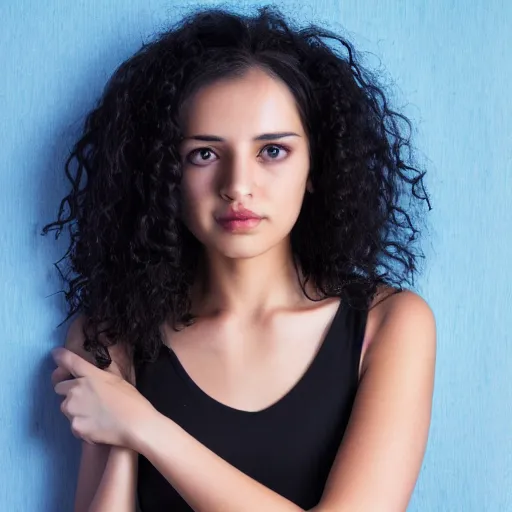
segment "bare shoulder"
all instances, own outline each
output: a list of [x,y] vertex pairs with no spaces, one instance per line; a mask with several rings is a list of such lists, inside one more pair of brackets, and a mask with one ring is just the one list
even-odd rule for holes
[[[76,353],[89,362],[96,365],[96,362],[92,354],[84,349],[84,345],[85,337],[84,330],[86,319],[85,314],[80,314],[71,321],[68,329],[64,346],[68,349]],[[110,369],[116,373],[120,374],[126,379],[132,382],[134,378],[132,359],[129,352],[124,344],[117,343],[108,349],[112,362]]]
[[64,345],[68,350],[72,351],[81,356],[81,357],[94,364],[94,359],[91,354],[84,349],[85,336],[83,330],[86,318],[82,313],[73,319],[69,324]]
[[[426,339],[422,343],[424,349],[435,353],[436,343],[436,327],[434,314],[427,301],[414,291],[406,289],[400,291],[388,285],[382,285],[378,289],[369,310],[361,357],[360,376],[364,374],[368,366],[387,346],[394,345],[390,350],[395,350],[402,340],[417,339],[417,334],[423,331]],[[398,332],[403,334],[397,336]],[[384,330],[387,334],[383,335]]]

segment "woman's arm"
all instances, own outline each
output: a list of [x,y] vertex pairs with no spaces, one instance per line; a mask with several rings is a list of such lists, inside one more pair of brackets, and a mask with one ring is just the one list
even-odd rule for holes
[[146,426],[137,429],[138,439],[133,439],[133,446],[150,461],[159,472],[164,476],[195,512],[260,512],[264,511],[281,512],[298,512],[304,510],[243,473],[207,448],[170,419],[155,411],[154,416],[147,419]]
[[111,447],[107,445],[92,445],[82,440],[82,448],[76,489],[75,493],[74,512],[88,512],[97,489],[100,483],[111,451]]
[[386,308],[364,357],[362,373],[356,398],[347,429],[332,468],[318,507],[319,511],[338,511],[338,504],[343,504],[342,510],[358,512],[405,512],[419,475],[427,443],[430,424],[435,372],[436,346],[436,327],[433,312],[423,299],[411,291],[407,290],[392,296],[382,303]]
[[111,447],[107,463],[91,504],[87,510],[90,512],[135,512],[136,506],[137,464],[138,458],[138,454],[130,449],[118,447]]
[[[137,453],[127,448],[115,447],[103,444],[91,444],[83,441],[77,484],[75,495],[74,512],[95,512],[108,511],[131,512],[135,510],[137,458]],[[90,353],[83,349],[84,337],[82,329],[85,317],[81,315],[72,321],[68,329],[65,344],[67,348],[93,364],[95,363]],[[122,347],[117,345],[108,349],[113,362],[107,371],[117,374],[134,384],[135,377],[128,358]],[[53,378],[54,383],[69,378],[70,374],[58,368]]]
[[[418,475],[426,446],[430,421],[434,376],[436,338],[434,317],[429,307],[420,297],[409,291],[405,291],[387,300],[387,312],[367,352],[367,359],[349,424],[320,502],[314,510],[318,512],[403,512],[406,508]],[[259,512],[266,510],[277,512],[298,512],[302,509],[243,473],[212,452],[171,420],[155,411],[152,416],[144,417],[133,429],[130,447],[144,455],[173,486],[196,512]]]

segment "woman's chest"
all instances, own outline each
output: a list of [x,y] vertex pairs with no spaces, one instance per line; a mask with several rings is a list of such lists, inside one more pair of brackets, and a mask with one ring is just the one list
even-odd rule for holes
[[204,322],[186,329],[177,333],[166,331],[165,344],[171,351],[180,369],[197,387],[214,400],[235,409],[253,412],[265,409],[277,402],[289,393],[305,376],[312,366],[324,343],[333,313],[330,308],[295,322],[282,320],[251,326],[235,323],[224,323]]
[[[281,400],[262,411],[252,412],[237,410],[217,402],[202,392],[183,376],[173,362],[170,354],[166,354],[149,370],[145,371],[139,382],[139,389],[161,413],[172,419],[196,439],[226,461],[252,478],[306,509],[310,509],[317,504],[340,443],[350,415],[355,389],[338,376],[337,381],[338,390],[333,390],[335,381],[331,373],[324,381],[316,375],[295,388]],[[139,494],[144,510],[189,510],[178,494],[147,460],[140,458],[139,463]]]

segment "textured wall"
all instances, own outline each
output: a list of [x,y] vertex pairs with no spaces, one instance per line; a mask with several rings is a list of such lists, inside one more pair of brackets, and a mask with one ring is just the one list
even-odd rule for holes
[[[409,512],[512,512],[512,341],[511,200],[512,192],[512,111],[510,97],[512,3],[503,1],[440,0],[420,1],[323,0],[310,7],[305,1],[279,3],[302,20],[329,21],[332,28],[344,27],[359,49],[372,52],[366,62],[374,67],[383,62],[388,80],[394,79],[396,101],[415,122],[420,157],[430,170],[426,183],[433,200],[431,237],[425,247],[429,259],[417,288],[436,312],[438,327],[438,355],[433,417],[427,453]],[[62,253],[68,240],[39,237],[41,227],[56,215],[57,202],[68,188],[62,173],[63,160],[87,110],[92,106],[109,75],[120,62],[138,48],[143,39],[185,11],[188,5],[159,0],[111,0],[69,1],[0,0],[0,220],[0,336],[4,355],[0,360],[0,510],[15,512],[53,512],[71,510],[78,459],[78,443],[72,436],[49,380],[53,366],[48,351],[62,342],[65,326],[57,329],[65,309],[53,263]]]

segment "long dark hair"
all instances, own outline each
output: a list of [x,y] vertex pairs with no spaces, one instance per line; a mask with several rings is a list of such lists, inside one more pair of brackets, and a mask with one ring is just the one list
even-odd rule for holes
[[422,183],[424,174],[413,165],[411,148],[411,124],[405,116],[390,109],[384,91],[375,78],[358,63],[353,45],[342,37],[318,26],[297,27],[274,8],[264,7],[251,17],[220,9],[196,10],[143,47],[113,73],[97,106],[87,116],[84,129],[67,160],[65,170],[73,188],[61,202],[57,220],[44,227],[43,234],[56,229],[56,239],[67,224],[70,230],[70,247],[61,260],[68,260],[71,272],[62,275],[66,283],[67,319],[79,311],[87,317],[85,348],[94,354],[100,368],[111,363],[106,346],[122,341],[131,348],[135,363],[154,359],[161,344],[160,325],[171,317],[175,326],[191,323],[189,292],[198,266],[199,243],[181,222],[181,187],[182,167],[178,147],[182,137],[179,120],[181,108],[195,90],[219,78],[239,75],[255,65],[284,81],[294,94],[311,147],[310,178],[315,192],[306,195],[299,218],[291,233],[292,251],[306,282],[311,279],[324,297],[341,295],[365,308],[383,283],[401,291],[407,282],[414,286],[414,277],[418,270],[418,258],[425,258],[418,245],[421,204],[431,205]]

